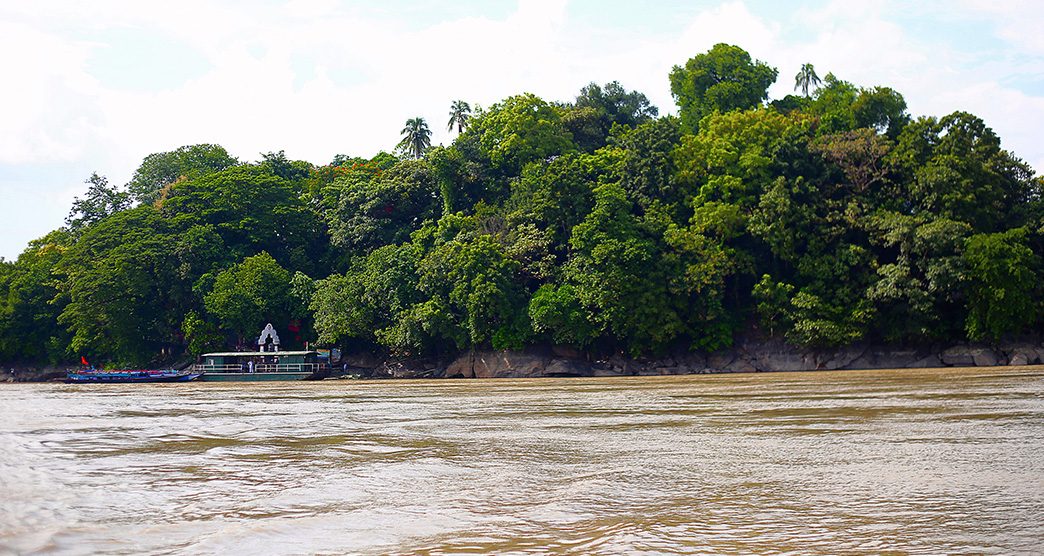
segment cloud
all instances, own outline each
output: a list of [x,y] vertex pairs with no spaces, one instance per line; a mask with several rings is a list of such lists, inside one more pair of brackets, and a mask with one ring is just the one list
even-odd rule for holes
[[99,92],[99,84],[82,69],[92,45],[66,41],[53,35],[16,23],[0,22],[0,51],[10,54],[0,58],[0,72],[7,77],[0,104],[0,164],[16,164],[73,160],[88,155],[92,135],[102,126],[104,117],[93,104]]
[[743,2],[733,1],[698,14],[684,30],[679,40],[675,41],[674,48],[690,53],[683,59],[675,62],[682,65],[688,57],[708,50],[718,43],[727,43],[741,46],[755,58],[763,58],[772,53],[779,41],[780,24],[766,21],[752,13]]
[[996,29],[996,34],[1013,46],[1026,53],[1038,56],[1044,56],[1044,35],[1041,31],[1041,22],[1044,22],[1044,3],[1033,0],[1009,0],[1002,2],[991,0],[962,0],[961,5],[977,16],[989,18]]

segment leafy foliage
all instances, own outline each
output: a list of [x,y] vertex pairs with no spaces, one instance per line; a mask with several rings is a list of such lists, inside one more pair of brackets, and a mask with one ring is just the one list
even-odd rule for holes
[[397,164],[389,170],[373,173],[352,173],[335,183],[340,188],[338,201],[335,209],[327,213],[332,242],[336,245],[354,251],[366,251],[388,244],[399,243],[408,239],[410,233],[427,221],[436,217],[442,208],[432,169],[427,162],[420,160],[408,160]]
[[175,279],[172,240],[165,223],[156,209],[148,204],[116,213],[89,228],[68,251],[58,267],[65,275],[62,287],[68,302],[58,319],[59,323],[67,326],[72,335],[69,346],[73,353],[107,355],[117,362],[139,364],[147,362],[168,343],[172,328],[180,322],[175,301],[180,298],[184,284]]
[[190,179],[225,169],[238,164],[238,160],[230,156],[222,146],[211,144],[198,144],[178,148],[173,151],[150,154],[142,162],[127,185],[127,189],[132,199],[140,203],[152,203],[162,198],[163,190],[179,179]]
[[[394,335],[386,328],[400,321],[405,310],[421,300],[417,285],[417,269],[420,253],[413,245],[387,245],[374,250],[364,258],[357,260],[350,270],[342,275],[336,274],[318,282],[309,306],[315,316],[316,328],[321,341],[332,343],[344,338],[353,338],[373,343],[379,338],[389,338]],[[426,339],[413,336],[406,342],[397,336],[388,346],[402,351],[427,345]]]
[[734,110],[746,110],[760,105],[767,97],[767,90],[777,77],[777,70],[759,61],[753,61],[744,49],[722,43],[714,46],[709,52],[692,57],[684,66],[675,66],[670,75],[671,91],[679,106],[682,123],[694,131],[704,117],[714,112],[724,113]]
[[491,107],[472,121],[472,125],[462,137],[466,142],[469,135],[473,135],[477,141],[480,151],[495,172],[505,175],[516,175],[525,164],[565,153],[574,148],[571,134],[563,126],[559,112],[552,105],[529,93],[511,97]]
[[321,342],[351,349],[383,349],[399,355],[454,356],[461,350],[563,343],[601,355],[726,349],[738,334],[770,335],[806,346],[836,346],[869,340],[902,343],[1002,340],[1039,331],[1044,315],[1041,256],[1044,246],[1044,179],[1002,146],[1000,139],[981,119],[965,112],[911,119],[902,95],[886,86],[860,87],[829,73],[821,80],[807,63],[794,79],[799,94],[765,103],[777,72],[737,47],[721,44],[675,68],[669,77],[680,115],[660,117],[645,95],[615,83],[586,85],[571,102],[554,103],[528,93],[511,96],[485,110],[454,101],[447,127],[458,132],[450,145],[431,147],[428,125],[420,116],[407,122],[399,152],[366,158],[337,155],[325,167],[287,158],[284,151],[267,152],[255,163],[240,163],[217,145],[193,145],[147,156],[124,191],[95,173],[62,228],[32,243],[16,261],[0,261],[0,361],[61,360],[81,355],[112,364],[146,364],[244,343],[270,321],[292,342]]
[[969,269],[970,281],[966,329],[970,338],[978,340],[998,340],[1005,335],[1022,332],[1040,318],[1040,291],[1041,287],[1040,258],[1025,245],[1026,229],[1016,228],[1003,233],[975,235],[968,239],[964,257]]
[[39,359],[53,363],[60,361],[65,355],[70,339],[69,334],[56,320],[65,307],[65,299],[60,295],[61,277],[57,267],[62,260],[71,243],[71,236],[65,231],[55,231],[31,243],[15,262],[0,261],[0,360],[17,361],[28,361]]
[[614,125],[633,127],[650,121],[658,115],[658,109],[652,105],[644,94],[636,91],[627,91],[619,83],[614,81],[603,86],[591,83],[583,88],[572,106],[565,109],[562,115],[563,124],[570,131],[577,146],[582,150],[590,152],[605,145]]
[[900,135],[893,156],[893,162],[909,183],[909,192],[918,209],[935,213],[944,217],[969,223],[978,231],[999,231],[1009,224],[1013,216],[1018,220],[1033,201],[1039,199],[1039,185],[1032,181],[1032,170],[1000,148],[1000,140],[982,120],[968,113],[956,112],[937,120],[933,118],[922,118],[906,127]]
[[239,166],[180,183],[173,187],[161,210],[162,215],[179,227],[187,228],[193,225],[210,226],[230,252],[232,261],[265,251],[282,264],[309,273],[315,272],[315,262],[321,255],[322,236],[315,216],[304,203],[291,182],[270,172],[264,166]]
[[87,193],[83,198],[78,197],[74,199],[71,211],[65,220],[69,230],[76,233],[110,215],[129,208],[130,200],[127,193],[109,185],[106,177],[93,173],[84,183],[90,184]]
[[241,341],[261,329],[269,322],[285,325],[292,319],[305,316],[308,299],[301,299],[294,290],[292,282],[292,273],[281,266],[266,252],[261,252],[223,271],[217,275],[210,291],[204,296],[206,310],[219,321],[222,329],[234,332]]
[[566,282],[574,288],[578,301],[590,313],[590,319],[600,334],[607,334],[622,342],[633,354],[665,348],[685,328],[682,318],[671,304],[664,267],[660,262],[658,244],[643,231],[622,188],[617,184],[604,184],[597,189],[595,207],[585,220],[576,226],[570,239],[573,255],[565,269]]

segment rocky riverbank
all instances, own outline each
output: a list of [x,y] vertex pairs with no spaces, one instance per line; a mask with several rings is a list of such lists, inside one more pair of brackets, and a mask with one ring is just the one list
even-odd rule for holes
[[[348,372],[367,378],[506,378],[640,376],[816,370],[852,370],[861,369],[1014,366],[1044,364],[1044,339],[1034,339],[990,345],[968,343],[913,347],[861,344],[835,349],[804,349],[776,340],[746,340],[739,341],[731,350],[711,353],[683,353],[659,357],[633,358],[622,355],[598,356],[562,346],[542,346],[519,351],[478,350],[466,352],[453,359],[443,360],[428,358],[404,359],[369,353],[350,354],[344,358]],[[3,369],[0,382],[36,382],[62,380],[66,370],[51,366],[17,366]]]
[[961,344],[914,347],[905,347],[859,344],[842,348],[821,350],[803,349],[774,340],[743,340],[727,351],[706,354],[688,353],[652,358],[631,358],[620,355],[597,357],[568,348],[556,347],[533,348],[521,351],[469,351],[450,361],[384,358],[371,354],[350,355],[346,358],[349,368],[365,376],[377,378],[523,378],[577,376],[637,376],[786,371],[995,366],[1044,364],[1044,343],[1038,340],[1014,342],[997,345]]
[[52,366],[26,365],[0,365],[0,383],[7,382],[44,382],[65,380],[67,371],[65,368],[60,368]]

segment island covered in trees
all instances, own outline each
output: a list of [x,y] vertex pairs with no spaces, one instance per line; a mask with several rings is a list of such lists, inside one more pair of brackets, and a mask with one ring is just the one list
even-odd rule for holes
[[0,261],[0,361],[10,364],[90,360],[115,365],[156,365],[247,343],[268,321],[276,324],[289,348],[319,344],[400,357],[450,357],[471,350],[557,345],[583,353],[640,355],[727,350],[739,335],[759,334],[797,347],[828,348],[863,342],[902,345],[966,340],[995,342],[1039,331],[1044,313],[1042,180],[979,118],[966,112],[913,118],[899,92],[885,86],[860,87],[805,64],[795,78],[795,94],[769,101],[767,91],[779,73],[736,46],[720,44],[674,68],[669,77],[679,116],[661,116],[644,95],[615,83],[587,85],[572,102],[552,102],[524,92],[484,109],[453,101],[447,126],[456,136],[450,146],[432,146],[426,119],[409,119],[397,150],[367,158],[338,155],[326,166],[288,159],[282,151],[266,153],[258,163],[242,163],[216,144],[193,145],[147,156],[125,187],[92,174],[86,195],[76,200],[64,226],[32,242],[16,261]]

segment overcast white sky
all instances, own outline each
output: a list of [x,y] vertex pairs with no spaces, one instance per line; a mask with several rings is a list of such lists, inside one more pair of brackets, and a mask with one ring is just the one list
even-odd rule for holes
[[261,152],[285,150],[289,157],[325,164],[337,153],[366,156],[394,147],[406,118],[424,116],[435,133],[434,143],[451,141],[445,129],[449,104],[457,98],[487,106],[507,96],[528,90],[548,100],[571,100],[585,83],[618,80],[626,87],[644,92],[664,113],[676,113],[667,78],[670,68],[722,41],[735,44],[780,70],[771,98],[787,95],[801,63],[812,62],[821,76],[829,72],[861,86],[888,85],[905,95],[912,114],[941,116],[958,109],[977,114],[1002,137],[1004,147],[1044,170],[1044,2],[975,0],[900,2],[888,0],[617,2],[603,0],[433,1],[247,0],[155,2],[136,0],[0,0],[0,180],[0,257],[15,259],[27,242],[61,225],[73,198],[87,190],[84,181],[93,170],[123,184],[146,155],[200,142],[219,143],[242,160],[257,160]]

